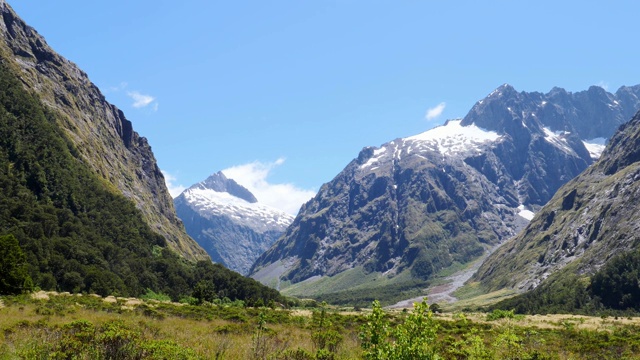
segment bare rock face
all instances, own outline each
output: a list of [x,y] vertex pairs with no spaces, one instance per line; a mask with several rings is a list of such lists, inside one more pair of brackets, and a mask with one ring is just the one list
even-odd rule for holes
[[218,172],[185,190],[174,201],[177,213],[183,221],[188,232],[211,257],[213,261],[221,263],[230,269],[246,275],[255,259],[267,250],[278,239],[293,220],[293,216],[281,211],[259,203],[255,196],[248,190],[225,176],[222,172]]
[[[444,125],[415,136],[395,140],[376,148],[366,148],[330,182],[322,186],[317,196],[304,205],[293,223],[276,243],[256,261],[251,271],[254,277],[267,284],[274,284],[274,278],[285,283],[296,283],[319,277],[334,277],[356,267],[362,267],[365,273],[377,272],[389,279],[397,277],[427,280],[440,270],[455,263],[466,263],[477,258],[489,249],[514,236],[553,195],[560,187],[583,171],[600,155],[603,145],[630,107],[639,105],[640,87],[621,89],[625,100],[596,88],[574,94],[556,88],[548,94],[518,92],[509,85],[503,85],[475,105],[464,119],[449,121]],[[585,118],[579,114],[588,111],[594,101],[605,105],[600,117]],[[582,122],[599,123],[595,130]]]
[[528,291],[544,284],[547,278],[569,271],[575,276],[590,276],[616,254],[637,249],[640,245],[640,222],[637,215],[640,202],[640,157],[638,153],[640,142],[640,112],[631,121],[621,126],[598,161],[575,179],[561,188],[547,205],[543,207],[523,232],[508,242],[486,260],[475,275],[475,280],[479,281],[489,290],[512,288],[521,291]]
[[5,1],[0,1],[0,34],[2,38],[0,49],[4,58],[11,59],[12,66],[19,70],[24,86],[37,92],[42,102],[65,116],[61,124],[80,152],[84,161],[105,179],[105,184],[120,192],[135,202],[152,229],[166,238],[171,248],[186,258],[192,260],[208,258],[207,254],[187,235],[181,222],[175,213],[172,200],[165,185],[163,176],[158,167],[150,146],[145,138],[139,136],[121,111],[107,101],[100,91],[76,65],[59,55],[49,47],[43,37],[21,20]]

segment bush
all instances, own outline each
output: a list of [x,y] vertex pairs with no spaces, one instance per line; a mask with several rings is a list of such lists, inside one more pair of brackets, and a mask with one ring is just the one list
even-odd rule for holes
[[430,310],[425,298],[421,303],[414,304],[414,310],[405,318],[404,322],[391,328],[388,318],[377,301],[374,301],[372,313],[367,317],[367,322],[363,327],[360,335],[363,352],[363,358],[369,360],[402,359],[435,359],[439,358],[435,348],[438,326],[433,319],[433,314]]

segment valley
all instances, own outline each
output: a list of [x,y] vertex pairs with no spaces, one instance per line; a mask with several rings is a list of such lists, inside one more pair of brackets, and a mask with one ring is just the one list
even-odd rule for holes
[[[220,87],[232,93],[232,81],[213,81],[192,100],[177,96],[199,82],[190,78],[164,92],[163,105],[180,116],[207,102],[200,127],[185,130],[161,121],[150,124],[159,110],[159,98],[127,88],[127,82],[100,90],[79,67],[59,54],[4,1],[0,0],[0,279],[0,359],[258,359],[263,360],[412,359],[640,359],[640,130],[640,84],[611,90],[603,83],[571,91],[555,86],[547,92],[521,91],[507,83],[479,95],[463,116],[435,123],[445,110],[445,101],[427,110],[419,130],[408,134],[394,131],[404,123],[404,101],[386,109],[384,137],[365,137],[377,127],[365,119],[381,116],[374,109],[354,120],[351,112],[333,113],[343,124],[324,118],[321,126],[309,120],[324,107],[296,97],[316,88],[302,85],[291,98],[279,99],[276,91],[264,91],[261,106],[251,105],[251,86],[241,86],[243,101],[235,110],[247,119],[216,117],[214,107],[231,104],[231,98],[210,96]],[[148,139],[138,134],[124,112],[106,99],[119,93],[133,100],[128,109],[155,139],[172,145],[157,152],[162,155],[189,147],[193,153],[179,161],[200,167],[198,178],[185,187],[159,165]],[[312,191],[297,186],[275,170],[287,161],[284,155],[269,163],[273,149],[289,149],[292,160],[305,162],[304,174],[330,163],[342,166]],[[277,107],[298,116],[284,126],[266,115],[260,128],[253,120]],[[157,68],[158,88],[179,70],[173,65]],[[210,154],[203,148],[241,134],[232,145]],[[362,135],[355,151],[340,142],[344,135]],[[335,148],[353,151],[342,164],[329,155]],[[238,154],[253,157],[253,162],[237,165]],[[253,53],[251,62],[275,68],[277,61],[256,61]],[[200,64],[198,69],[220,70]]]

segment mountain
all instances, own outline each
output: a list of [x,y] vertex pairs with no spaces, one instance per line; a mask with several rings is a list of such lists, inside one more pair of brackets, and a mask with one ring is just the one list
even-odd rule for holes
[[[521,292],[532,291],[511,303],[523,306],[524,301],[529,303],[522,311],[550,306],[558,307],[563,311],[572,311],[580,308],[589,296],[603,301],[606,305],[616,308],[626,303],[637,309],[640,297],[631,290],[626,301],[622,295],[614,301],[608,298],[614,295],[614,290],[623,281],[625,271],[636,271],[635,279],[630,288],[637,288],[637,259],[626,262],[619,259],[633,258],[640,249],[640,220],[637,212],[640,201],[640,116],[639,111],[631,121],[621,126],[598,161],[579,176],[561,188],[549,203],[541,209],[524,231],[501,247],[480,268],[474,277],[487,291],[505,288],[515,289]],[[594,283],[594,279],[608,282],[605,288]],[[610,266],[618,267],[603,279],[603,271],[611,271]],[[572,293],[567,293],[566,289],[572,289]]]
[[244,300],[247,304],[285,301],[278,292],[212,262],[203,250],[187,235],[175,214],[160,172],[147,141],[136,134],[121,112],[106,102],[98,90],[76,66],[53,52],[36,32],[20,20],[5,1],[0,0],[0,146],[0,240],[5,246],[1,262],[8,271],[0,271],[0,283],[12,285],[1,287],[0,293],[19,293],[35,286],[45,290],[94,293],[102,295],[138,296],[151,292],[167,294],[174,300],[194,296],[200,301],[211,301],[216,297]]
[[221,171],[212,175],[205,180],[188,188],[177,197],[174,202],[177,213],[184,223],[186,230],[211,257],[213,261],[218,262],[242,274],[246,274],[256,258],[267,250],[293,221],[293,216],[281,211],[259,203],[253,194],[248,190],[225,176]]
[[41,102],[61,115],[57,121],[80,154],[83,161],[116,189],[134,202],[143,215],[145,221],[156,232],[164,236],[171,248],[189,260],[208,259],[207,254],[186,233],[183,226],[175,213],[172,200],[166,188],[163,175],[158,167],[150,146],[145,138],[138,135],[122,111],[106,101],[104,96],[83,71],[49,47],[43,37],[21,20],[4,0],[0,0],[0,34],[2,38],[0,49],[3,58],[19,75],[20,80],[26,88],[36,92]]
[[575,177],[596,159],[604,147],[604,142],[621,122],[625,115],[640,107],[640,86],[621,88],[615,95],[595,86],[584,92],[572,93],[556,88],[547,94],[520,92],[505,84],[477,103],[463,119],[449,121],[444,125],[415,136],[394,140],[377,148],[367,147],[331,181],[323,185],[317,195],[305,205],[285,233],[252,267],[252,276],[265,283],[280,283],[285,293],[317,297],[361,290],[370,297],[372,287],[382,291],[390,286],[419,286],[445,268],[470,262],[517,233],[563,184]]

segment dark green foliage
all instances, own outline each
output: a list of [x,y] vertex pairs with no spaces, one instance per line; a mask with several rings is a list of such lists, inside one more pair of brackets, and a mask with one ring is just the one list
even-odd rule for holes
[[215,290],[211,282],[203,281],[198,282],[194,288],[192,296],[196,299],[198,304],[202,304],[204,302],[213,302],[216,297]]
[[57,124],[62,116],[44,107],[36,97],[25,90],[10,68],[4,63],[0,63],[0,189],[0,235],[14,235],[26,256],[29,274],[35,284],[43,289],[76,292],[91,292],[105,295],[138,296],[150,291],[169,295],[174,300],[190,295],[196,283],[201,280],[212,282],[218,292],[232,299],[247,299],[280,300],[279,294],[220,266],[204,262],[195,265],[185,261],[168,249],[165,239],[151,230],[132,201],[113,190],[113,186],[102,179],[86,165],[64,131]]
[[7,295],[19,294],[32,289],[33,285],[31,278],[28,273],[28,269],[25,255],[20,247],[16,238],[12,235],[0,236],[0,294]]
[[632,251],[616,256],[606,263],[592,278],[590,291],[592,295],[600,300],[604,306],[614,309],[623,310],[632,309],[640,312],[640,252],[636,251]]
[[567,272],[560,274],[555,274],[547,280],[544,284],[531,291],[500,302],[490,308],[493,309],[514,309],[516,313],[522,314],[551,313],[594,313],[597,307],[587,290],[587,285],[576,276],[572,276]]
[[492,307],[499,309],[514,309],[518,313],[524,314],[547,313],[565,313],[596,314],[603,312],[617,311],[627,313],[632,313],[640,311],[640,260],[640,251],[631,251],[613,257],[589,279],[571,275],[569,271],[562,272],[551,277],[543,284],[536,289],[510,299],[504,300]]
[[570,271],[564,271],[551,277],[539,287],[531,291],[501,302],[492,307],[498,309],[514,309],[518,313],[526,314],[545,313],[577,313],[594,315],[603,312],[617,311],[627,313],[631,313],[640,311],[640,252],[636,251],[630,251],[616,256],[611,259],[589,279],[572,275]]

